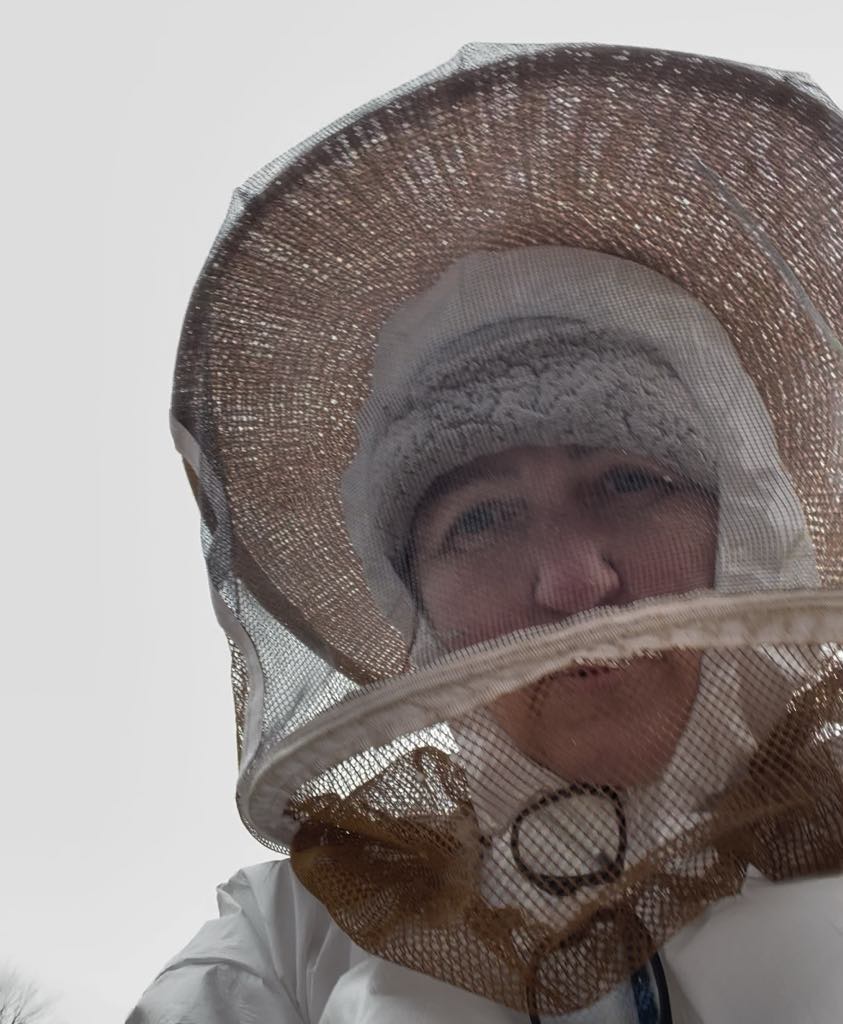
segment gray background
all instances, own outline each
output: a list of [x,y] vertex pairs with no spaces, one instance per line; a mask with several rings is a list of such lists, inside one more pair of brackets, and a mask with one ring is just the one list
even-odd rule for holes
[[22,4],[4,32],[4,205],[3,458],[7,485],[3,505],[3,701],[0,716],[0,806],[2,810],[0,956],[56,996],[54,1020],[103,1024],[120,1021],[159,967],[215,912],[214,886],[242,865],[270,857],[241,827],[234,806],[235,757],[226,643],[212,616],[198,538],[198,519],[166,426],[170,376],[184,305],[235,186],[266,161],[343,112],[439,63],[467,41],[590,41],[666,47],[808,72],[843,105],[843,67],[838,16],[829,2],[701,4],[426,0],[417,3],[163,0]]

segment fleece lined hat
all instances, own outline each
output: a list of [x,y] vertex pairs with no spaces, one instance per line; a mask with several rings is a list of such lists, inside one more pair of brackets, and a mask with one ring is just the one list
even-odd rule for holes
[[[798,501],[763,501],[765,493],[790,488],[779,462],[767,413],[719,321],[684,289],[655,271],[619,257],[571,247],[539,246],[524,249],[474,253],[454,262],[431,288],[407,302],[383,325],[376,350],[371,393],[359,416],[360,446],[342,481],[348,531],[383,613],[408,637],[418,637],[418,615],[396,569],[418,503],[435,478],[478,457],[521,445],[579,445],[650,457],[712,492],[723,491],[722,482],[752,474],[754,486],[731,486],[721,498],[723,523],[734,522],[736,501],[760,518],[760,544],[738,562],[730,560],[732,581],[719,572],[717,587],[741,589],[739,565],[755,577],[778,578],[784,570],[811,577],[813,561]],[[747,543],[747,531],[721,530],[721,550]],[[782,542],[797,558],[786,570]],[[765,458],[758,459],[758,436],[765,438]],[[753,450],[742,451],[742,437],[753,438]]]

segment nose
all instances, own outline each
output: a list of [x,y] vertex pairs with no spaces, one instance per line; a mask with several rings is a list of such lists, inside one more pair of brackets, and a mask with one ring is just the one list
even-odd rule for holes
[[587,529],[572,529],[568,523],[564,528],[548,529],[534,547],[534,597],[537,607],[551,611],[555,617],[564,618],[603,605],[617,603],[621,589],[620,577],[602,549],[599,538],[589,534]]

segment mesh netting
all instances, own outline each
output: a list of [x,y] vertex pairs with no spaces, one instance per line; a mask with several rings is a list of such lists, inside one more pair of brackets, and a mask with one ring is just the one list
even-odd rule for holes
[[843,349],[841,345],[841,115],[807,79],[701,57],[607,47],[470,47],[442,67],[339,121],[258,174],[240,190],[198,283],[183,330],[175,381],[172,425],[202,512],[204,550],[218,615],[231,643],[240,772],[238,801],[245,824],[269,847],[290,852],[297,875],[362,948],[537,1016],[584,1007],[640,971],[666,940],[716,899],[739,892],[750,865],[773,881],[843,868]]

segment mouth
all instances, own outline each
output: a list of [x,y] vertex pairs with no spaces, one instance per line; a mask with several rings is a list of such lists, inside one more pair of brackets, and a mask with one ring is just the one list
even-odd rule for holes
[[558,687],[567,685],[577,687],[585,684],[586,689],[592,686],[601,687],[611,687],[628,682],[628,670],[646,661],[651,662],[664,661],[665,652],[644,652],[634,657],[624,658],[577,661],[566,669],[546,674],[530,685],[527,689],[531,711],[540,716],[544,703]]
[[599,661],[585,660],[575,662],[573,666],[544,676],[537,680],[537,684],[563,679],[585,679],[594,678],[611,674],[628,669],[632,666],[640,664],[644,661],[663,661],[665,656],[663,651],[644,652],[631,658],[607,659],[600,659]]

